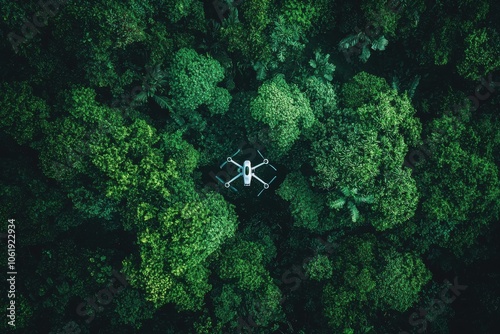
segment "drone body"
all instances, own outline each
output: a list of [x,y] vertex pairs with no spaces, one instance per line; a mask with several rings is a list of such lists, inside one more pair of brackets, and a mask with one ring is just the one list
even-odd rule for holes
[[240,152],[239,148],[238,151],[230,157],[228,157],[224,163],[220,166],[221,170],[227,163],[232,163],[238,167],[238,174],[229,181],[225,182],[217,176],[217,178],[220,182],[224,184],[226,188],[230,188],[235,191],[237,191],[233,186],[232,188],[231,183],[240,177],[243,177],[244,186],[250,186],[253,177],[263,184],[264,189],[261,190],[258,195],[259,196],[264,190],[269,188],[269,184],[275,180],[276,176],[268,183],[265,182],[261,179],[255,174],[255,170],[260,167],[264,165],[268,165],[276,171],[275,167],[269,164],[269,160],[263,157],[259,150],[256,150],[263,159],[263,162],[253,167],[250,160],[245,160],[242,166],[235,161],[231,158]]

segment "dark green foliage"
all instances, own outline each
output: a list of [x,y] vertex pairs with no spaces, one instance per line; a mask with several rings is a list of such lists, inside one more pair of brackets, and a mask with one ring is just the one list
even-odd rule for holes
[[[217,61],[210,57],[199,55],[195,50],[189,49],[181,49],[176,54],[170,67],[167,72],[172,98],[172,105],[173,109],[182,114],[188,113],[193,111],[201,105],[206,104],[211,100],[210,104],[226,102],[225,106],[219,107],[221,113],[226,112],[229,105],[225,96],[216,89],[216,84],[224,79],[224,72],[222,67]],[[222,99],[222,102],[217,101]]]
[[[16,220],[16,331],[24,333],[241,333],[358,334],[416,332],[415,319],[425,319],[429,333],[496,333],[498,277],[500,199],[499,36],[500,5],[494,1],[453,0],[423,1],[366,0],[346,2],[327,0],[209,0],[101,0],[21,2],[0,0],[0,147],[0,243],[6,247],[9,218]],[[237,193],[221,184],[239,173],[233,164],[218,167],[239,148],[235,162],[250,160],[253,167],[263,162],[258,149],[276,169],[264,165],[255,172],[265,182],[273,181],[265,192],[256,177],[247,188],[239,178],[233,182]],[[97,300],[98,311],[92,311],[92,299],[116,282],[116,270],[126,274],[126,282],[108,305]],[[435,314],[442,291],[456,275],[472,289],[457,295],[451,288],[446,295],[457,297]],[[5,315],[0,332],[12,331]],[[2,308],[10,302],[6,294],[1,295]],[[90,324],[85,317],[96,316]]]
[[14,138],[18,144],[28,144],[39,139],[41,132],[41,124],[49,115],[49,107],[44,100],[34,95],[31,87],[28,82],[15,82],[10,84],[4,83],[0,87],[2,94],[2,98],[0,101],[0,113],[1,129]]

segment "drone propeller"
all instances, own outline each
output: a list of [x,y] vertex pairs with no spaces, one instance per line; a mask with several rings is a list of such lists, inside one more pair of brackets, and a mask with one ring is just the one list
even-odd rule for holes
[[269,183],[264,184],[264,188],[261,190],[257,196],[258,197],[259,197],[261,193],[265,190],[269,188],[269,186],[276,178],[276,176],[274,176]]
[[[222,164],[220,165],[220,169],[221,169],[227,164],[228,160],[227,160]],[[238,149],[237,152],[232,155],[231,158],[238,154],[240,151],[240,149]]]
[[[225,185],[227,183],[218,176],[215,176],[216,178],[221,184]],[[235,187],[231,186],[227,187],[229,188],[235,192],[239,192],[238,191]]]
[[276,171],[278,170],[272,165],[270,164],[267,165],[269,166],[275,170]]
[[258,149],[257,151],[262,158],[262,159],[266,159],[264,157]]

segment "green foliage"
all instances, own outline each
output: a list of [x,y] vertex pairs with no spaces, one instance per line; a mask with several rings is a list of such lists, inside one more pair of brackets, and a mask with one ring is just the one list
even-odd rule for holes
[[279,196],[290,203],[290,210],[293,217],[295,218],[294,222],[294,226],[308,229],[314,231],[320,231],[326,227],[321,223],[320,214],[324,207],[324,200],[322,196],[313,192],[304,176],[297,172],[292,173],[287,175],[285,179],[276,192]]
[[343,101],[346,107],[351,108],[356,108],[368,103],[373,102],[378,94],[382,92],[387,92],[390,88],[385,79],[372,75],[366,72],[360,72],[353,77],[351,81],[344,84],[341,89]]
[[347,208],[348,208],[351,214],[351,218],[353,223],[357,222],[360,216],[359,209],[358,211],[357,205],[364,203],[372,204],[374,201],[374,197],[370,195],[368,196],[359,196],[356,188],[351,190],[347,187],[342,187],[341,192],[343,196],[335,200],[332,199],[337,196],[333,196],[333,193],[329,193],[329,197],[328,206],[333,209],[339,210],[347,204]]
[[145,300],[143,294],[138,290],[128,287],[124,290],[116,297],[116,304],[115,312],[119,315],[119,320],[117,321],[113,319],[115,323],[117,322],[132,326],[137,330],[141,328],[144,321],[152,318],[154,314],[155,309],[151,303]]
[[376,258],[375,256],[376,244],[373,236],[363,236],[362,238],[356,237],[351,237],[344,242],[339,249],[341,256],[335,258],[333,262],[333,268],[334,278],[324,286],[322,299],[324,307],[323,311],[328,321],[329,327],[339,332],[345,329],[359,329],[369,323],[369,319],[373,316],[375,309],[368,310],[363,307],[363,303],[372,298],[373,291],[376,291]]
[[[238,238],[228,243],[224,248],[216,271],[220,278],[225,282],[220,295],[215,297],[215,301],[218,305],[216,311],[219,319],[225,322],[231,319],[230,326],[234,328],[238,320],[235,315],[245,318],[250,317],[259,326],[268,326],[273,322],[280,320],[283,316],[280,305],[281,293],[278,287],[273,283],[269,273],[264,266],[265,256],[265,248],[261,243],[243,240]],[[230,281],[232,286],[227,285]]]
[[96,254],[96,256],[88,259],[89,264],[88,265],[88,270],[90,274],[95,280],[98,284],[105,284],[108,280],[111,275],[112,270],[111,266],[107,264],[107,259],[105,255],[100,255]]
[[329,63],[329,59],[330,55],[329,54],[323,55],[318,51],[316,51],[314,59],[309,60],[309,64],[314,70],[314,75],[318,77],[322,78],[328,81],[333,81],[333,73],[335,70],[335,65]]
[[376,131],[371,129],[367,129],[363,132],[357,131],[352,127],[346,127],[345,135],[341,135],[337,133],[334,121],[331,119],[326,122],[327,132],[312,143],[311,163],[317,175],[312,178],[314,186],[324,189],[338,188],[344,186],[355,187],[361,190],[373,181],[380,171],[380,166],[382,155],[382,150],[377,139],[378,135]]
[[[429,146],[432,151],[432,156],[419,169],[425,165],[428,170],[422,170],[421,186],[423,195],[422,208],[427,218],[435,224],[446,223],[447,227],[450,222],[453,230],[445,235],[439,234],[447,237],[441,239],[440,244],[445,247],[453,249],[454,253],[461,254],[464,248],[472,245],[480,233],[481,227],[499,216],[500,210],[498,203],[500,185],[498,175],[498,168],[492,160],[475,152],[468,152],[466,143],[472,138],[482,138],[465,124],[460,122],[454,117],[445,115],[432,122]],[[482,146],[481,142],[485,143],[491,139],[483,137],[477,146]],[[436,225],[435,229],[442,230],[443,228]]]
[[300,26],[302,30],[306,31],[310,29],[313,22],[317,19],[320,14],[320,8],[317,7],[316,4],[311,1],[285,0],[282,9],[283,15],[286,20],[289,24],[295,25],[295,24]]
[[307,43],[304,33],[298,25],[287,22],[283,16],[279,16],[275,22],[275,26],[270,36],[271,49],[274,53],[280,62],[290,61],[298,56],[304,50],[305,46],[304,42]]
[[359,59],[365,64],[369,58],[372,55],[368,46],[371,42],[371,49],[383,51],[388,44],[388,40],[383,35],[376,37],[370,37],[364,32],[361,31],[356,34],[352,34],[346,37],[340,41],[338,46],[341,51],[346,52],[351,52],[353,48],[360,48],[361,50],[359,53]]
[[250,110],[253,118],[264,123],[270,127],[269,136],[274,146],[273,148],[278,156],[286,154],[290,149],[292,145],[299,137],[302,129],[311,127],[315,119],[307,98],[299,89],[296,85],[287,83],[283,75],[278,75],[273,78],[268,80],[261,85],[258,90],[258,94],[251,102]]
[[498,57],[500,51],[499,47],[500,43],[500,35],[494,30],[490,28],[483,28],[475,30],[466,37],[465,42],[465,56],[457,66],[458,73],[465,78],[473,80],[477,80],[484,77],[500,68],[500,61]]
[[325,116],[330,116],[336,109],[337,111],[338,97],[336,91],[333,85],[329,82],[327,82],[323,79],[316,76],[311,76],[305,80],[304,85],[304,92],[307,98],[309,99],[311,108],[313,112],[317,119],[321,119]]
[[256,62],[260,60],[266,61],[270,58],[271,50],[266,37],[265,31],[272,21],[272,14],[274,9],[272,0],[257,0],[255,1],[247,1],[243,2],[239,11],[242,15],[241,22],[234,22],[230,23],[226,26],[221,27],[220,32],[222,38],[227,41],[228,46],[227,49],[232,52],[238,52],[247,63]]
[[383,175],[385,176],[379,179],[374,189],[375,199],[375,203],[372,207],[373,211],[367,219],[378,231],[382,231],[393,228],[398,225],[406,222],[414,216],[418,205],[420,196],[417,187],[416,182],[411,176],[411,170],[406,168],[396,168],[390,172]]
[[380,284],[377,285],[376,294],[380,301],[383,310],[393,309],[402,312],[406,311],[418,300],[419,294],[424,285],[429,282],[432,276],[430,272],[425,266],[421,259],[410,253],[406,253],[402,254],[392,251],[385,256],[386,264],[379,277]]
[[382,30],[382,33],[387,34],[391,36],[395,35],[397,25],[401,15],[395,11],[391,10],[390,1],[388,0],[362,0],[361,8],[364,14],[366,21],[374,25]]
[[[168,303],[174,303],[181,310],[199,310],[202,305],[204,295],[212,288],[208,282],[209,271],[205,265],[205,260],[221,246],[224,240],[234,235],[236,227],[236,217],[231,206],[226,203],[220,194],[208,194],[205,198],[186,203],[177,202],[169,207],[158,210],[157,217],[159,228],[155,230],[147,227],[139,233],[138,238],[141,261],[132,256],[124,261],[125,274],[130,278],[130,284],[134,287],[143,289],[146,293],[146,300],[151,301],[157,308]],[[139,267],[135,263],[140,263]]]
[[179,1],[167,0],[162,0],[157,3],[158,8],[167,11],[166,16],[170,23],[175,23],[191,14],[192,13],[199,10],[198,5],[202,3],[198,0],[183,0]]
[[318,254],[309,262],[305,266],[306,272],[308,276],[313,280],[320,281],[327,280],[331,278],[333,274],[333,268],[331,263],[329,259],[326,255],[322,255]]
[[172,105],[175,111],[181,115],[191,113],[203,104],[209,104],[209,110],[213,113],[225,113],[229,107],[230,95],[222,88],[216,86],[224,77],[224,69],[216,60],[209,56],[199,55],[194,49],[180,49],[175,55],[172,63],[167,72],[170,88],[170,94],[172,97]]
[[2,96],[0,100],[0,128],[15,139],[18,144],[27,144],[38,139],[41,133],[41,123],[47,119],[49,115],[49,107],[44,100],[34,95],[31,86],[26,82],[15,82],[10,84],[4,83],[0,86],[2,92]]

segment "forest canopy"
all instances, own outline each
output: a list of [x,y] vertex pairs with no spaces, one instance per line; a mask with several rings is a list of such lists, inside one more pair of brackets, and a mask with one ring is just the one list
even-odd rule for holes
[[[0,235],[14,279],[0,299],[4,312],[0,332],[39,333],[281,333],[316,334],[439,333],[496,333],[500,327],[499,241],[500,203],[500,3],[495,1],[291,0],[148,0],[16,1],[0,0],[0,48],[1,228]],[[241,167],[247,159],[256,170],[250,186],[244,185]]]

